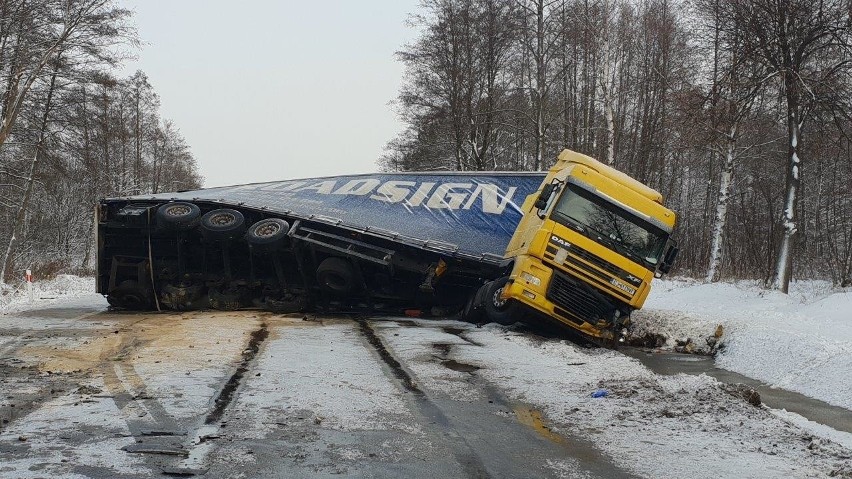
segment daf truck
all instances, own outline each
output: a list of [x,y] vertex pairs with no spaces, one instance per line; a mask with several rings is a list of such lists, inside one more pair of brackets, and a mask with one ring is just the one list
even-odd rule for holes
[[522,206],[523,215],[506,248],[505,257],[511,263],[507,274],[483,285],[466,310],[475,315],[478,308],[498,322],[506,323],[527,316],[558,322],[598,341],[617,341],[628,325],[631,312],[641,308],[650,291],[652,278],[669,272],[678,253],[678,248],[671,236],[676,220],[676,214],[664,206],[661,193],[590,157],[564,149],[535,194],[528,195]]
[[97,288],[114,307],[132,310],[163,309],[177,310],[261,308],[276,312],[314,311],[377,314],[449,315],[458,310],[466,320],[501,322],[550,320],[598,341],[614,340],[628,323],[630,312],[640,307],[649,293],[651,277],[668,272],[678,250],[670,238],[676,215],[664,207],[659,193],[591,158],[565,150],[548,174],[515,172],[389,173],[288,180],[169,193],[103,199],[97,208],[98,236]]

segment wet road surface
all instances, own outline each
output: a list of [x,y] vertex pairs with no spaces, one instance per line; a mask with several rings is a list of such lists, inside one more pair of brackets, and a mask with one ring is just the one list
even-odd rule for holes
[[83,477],[150,477],[164,474],[218,477],[323,477],[328,476],[397,477],[634,477],[582,438],[554,433],[541,413],[531,406],[509,400],[498,386],[479,378],[476,367],[447,358],[454,348],[482,347],[463,339],[464,328],[434,328],[448,340],[435,345],[426,362],[446,371],[466,395],[463,399],[419,383],[410,368],[384,341],[398,330],[415,327],[411,322],[271,315],[257,312],[204,312],[156,314],[126,314],[76,308],[54,308],[20,314],[28,326],[0,329],[0,370],[4,378],[0,408],[0,477],[78,476]]

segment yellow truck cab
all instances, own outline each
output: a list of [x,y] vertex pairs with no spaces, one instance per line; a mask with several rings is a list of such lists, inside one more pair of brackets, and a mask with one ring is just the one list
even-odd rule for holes
[[641,308],[648,295],[652,278],[668,272],[678,252],[677,246],[670,238],[676,219],[675,213],[663,206],[661,193],[590,157],[565,149],[536,193],[529,195],[523,203],[523,217],[506,250],[505,257],[513,261],[509,275],[486,285],[481,297],[491,318],[512,317],[509,323],[530,314],[548,317],[595,340],[608,342],[619,339],[632,311]]

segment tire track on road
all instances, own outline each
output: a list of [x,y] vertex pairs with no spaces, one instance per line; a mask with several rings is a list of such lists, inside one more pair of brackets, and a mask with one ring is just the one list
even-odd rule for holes
[[491,477],[482,459],[463,435],[457,434],[451,424],[450,420],[444,413],[428,396],[425,392],[418,387],[412,376],[391,353],[366,319],[358,319],[359,329],[369,344],[373,347],[399,383],[404,389],[413,393],[413,402],[416,406],[420,415],[426,419],[421,425],[426,429],[438,429],[431,435],[436,438],[440,437],[450,443],[455,458],[468,478],[487,478]]
[[[492,477],[563,477],[567,467],[571,477],[635,478],[633,474],[617,466],[591,442],[582,438],[559,435],[551,430],[542,413],[527,405],[510,400],[498,387],[480,375],[481,366],[461,362],[457,355],[452,354],[454,348],[485,348],[482,344],[467,337],[468,330],[437,321],[434,327],[421,323],[415,333],[401,325],[394,327],[382,322],[381,334],[390,345],[383,342],[383,346],[391,355],[394,347],[402,348],[404,358],[394,357],[396,363],[404,362],[406,366],[399,365],[418,387],[421,394],[449,421],[437,425],[450,431],[462,440],[470,452],[478,458],[486,475]],[[446,388],[447,382],[459,381],[464,394],[457,395]],[[434,364],[446,368],[448,375],[434,372]],[[448,340],[447,335],[457,336],[462,342]]]

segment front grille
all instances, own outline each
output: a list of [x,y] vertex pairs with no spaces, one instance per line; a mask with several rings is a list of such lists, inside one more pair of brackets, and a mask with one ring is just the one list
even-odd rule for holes
[[586,321],[594,324],[598,319],[605,318],[611,307],[591,291],[565,274],[555,270],[545,297],[559,307]]
[[590,263],[595,265],[617,277],[625,277],[628,273],[622,269],[585,250],[575,246],[569,250],[570,252]]
[[[561,264],[562,268],[567,268],[587,280],[592,284],[596,284],[599,288],[624,301],[629,302],[635,293],[637,282],[625,279],[633,276],[629,273],[615,265],[575,245],[572,245],[566,248],[569,254]],[[544,253],[544,259],[555,262],[555,256],[558,250],[555,246],[548,245]],[[631,293],[620,288],[613,282],[619,280],[625,282],[635,291]],[[588,263],[598,267],[590,267]]]

